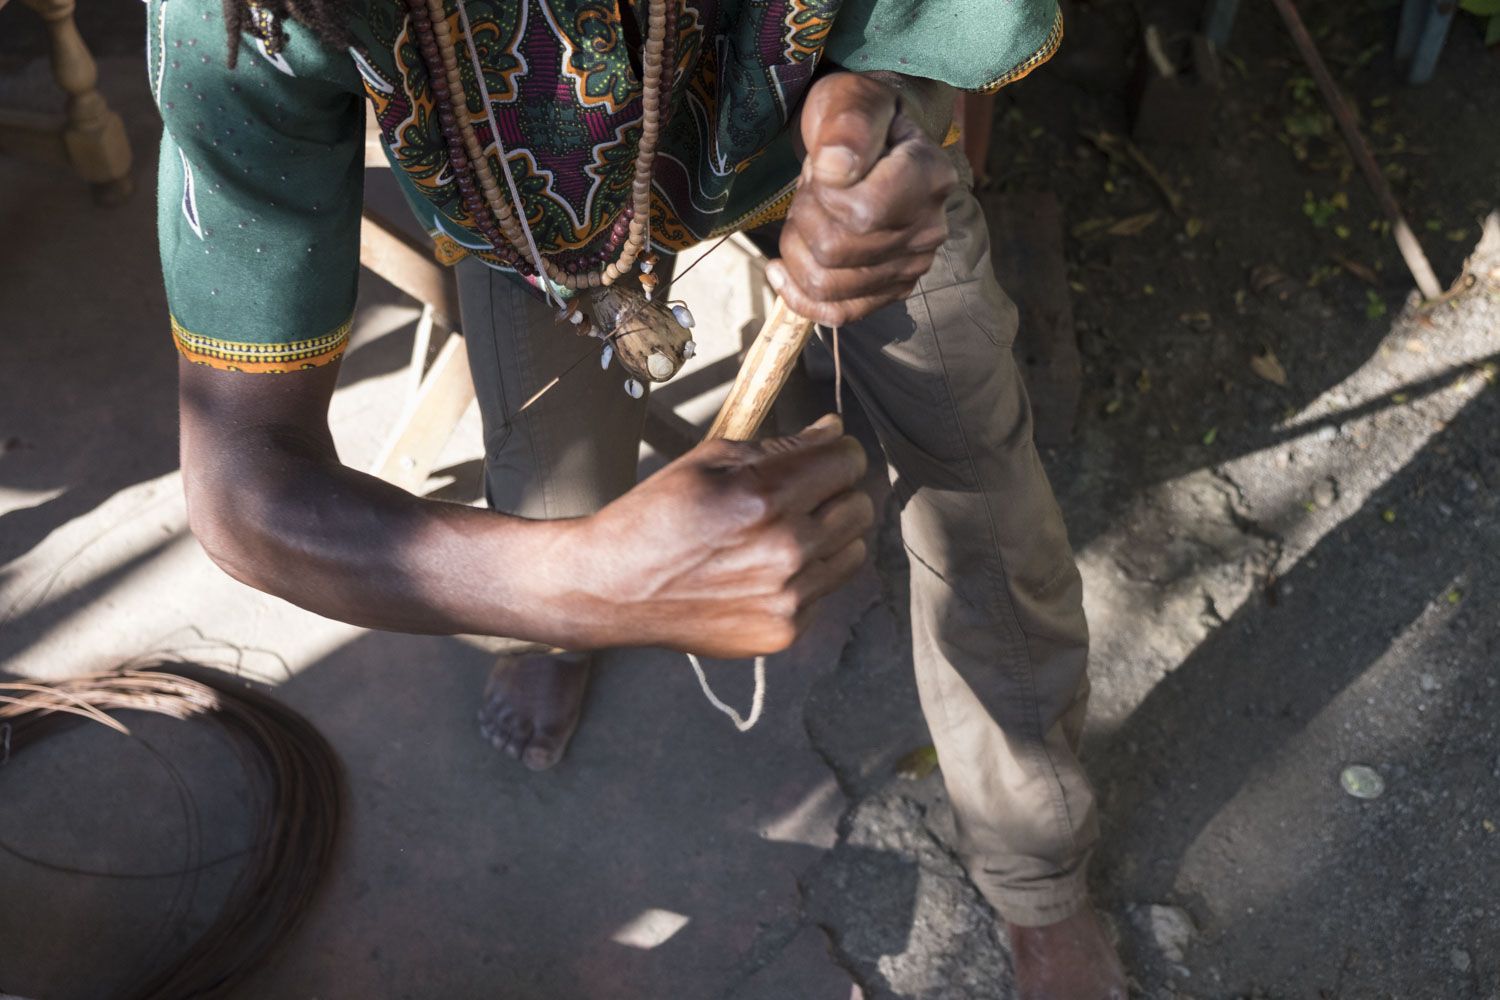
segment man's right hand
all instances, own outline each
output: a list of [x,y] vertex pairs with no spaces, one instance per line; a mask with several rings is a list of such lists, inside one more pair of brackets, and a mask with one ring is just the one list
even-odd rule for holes
[[755,442],[708,441],[676,461],[594,516],[569,523],[551,550],[559,563],[546,574],[564,589],[559,601],[590,645],[657,645],[724,658],[773,653],[789,646],[806,625],[815,602],[847,581],[866,559],[865,537],[873,525],[873,503],[858,487],[867,466],[862,446],[843,433],[842,422],[831,414],[794,436]]
[[864,536],[873,521],[871,501],[855,489],[866,467],[863,451],[831,417],[792,437],[753,443],[714,442],[699,446],[594,516],[568,521],[537,521],[422,499],[340,464],[325,418],[337,374],[336,365],[276,376],[215,371],[183,361],[179,365],[184,479],[190,526],[214,561],[239,580],[328,617],[365,626],[411,632],[501,635],[579,650],[617,645],[659,645],[724,657],[769,653],[789,645],[806,623],[812,603],[847,580],[865,558]]

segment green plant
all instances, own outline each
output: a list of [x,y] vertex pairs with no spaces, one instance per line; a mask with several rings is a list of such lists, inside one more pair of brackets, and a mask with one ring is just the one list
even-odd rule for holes
[[1500,44],[1500,0],[1460,0],[1459,6],[1463,10],[1479,17],[1485,21],[1485,45],[1490,46]]

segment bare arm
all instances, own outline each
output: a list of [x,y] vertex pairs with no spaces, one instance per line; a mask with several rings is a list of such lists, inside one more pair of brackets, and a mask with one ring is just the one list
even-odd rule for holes
[[329,617],[371,627],[416,632],[502,635],[580,649],[609,645],[657,644],[733,657],[783,648],[796,636],[816,599],[846,580],[864,557],[863,535],[873,519],[868,498],[852,491],[863,469],[863,452],[833,424],[765,445],[702,445],[593,518],[543,523],[419,498],[340,464],[325,420],[338,366],[276,376],[221,372],[182,361],[180,367],[182,459],[190,525],[214,561],[242,582]]

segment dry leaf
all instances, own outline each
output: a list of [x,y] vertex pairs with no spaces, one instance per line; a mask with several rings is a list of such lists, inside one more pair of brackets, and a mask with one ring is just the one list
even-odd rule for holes
[[1109,235],[1125,237],[1138,235],[1154,223],[1161,213],[1154,210],[1149,212],[1127,217],[1111,225],[1106,231]]
[[1086,220],[1075,225],[1071,228],[1070,232],[1073,237],[1081,239],[1096,235],[1110,227],[1116,221],[1112,218],[1096,218]]
[[934,745],[927,745],[916,749],[903,756],[895,765],[895,771],[898,776],[913,781],[920,780],[928,776],[938,765],[938,760]]
[[1286,372],[1273,351],[1267,349],[1264,353],[1253,357],[1250,361],[1249,365],[1252,372],[1263,379],[1279,386],[1285,386],[1287,382]]
[[1334,254],[1333,259],[1348,272],[1362,281],[1372,285],[1377,284],[1379,279],[1374,270],[1363,264],[1339,254]]

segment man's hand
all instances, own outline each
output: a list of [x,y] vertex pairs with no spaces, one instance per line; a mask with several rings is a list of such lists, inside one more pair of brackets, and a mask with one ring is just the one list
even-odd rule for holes
[[772,653],[788,647],[805,626],[815,601],[845,583],[865,560],[865,536],[873,524],[873,505],[867,494],[856,489],[867,466],[862,446],[843,434],[839,419],[830,415],[795,436],[760,442],[711,442],[700,445],[594,516],[578,521],[553,550],[563,569],[548,575],[573,582],[560,601],[577,620],[595,625],[598,644],[653,644],[726,658]]
[[900,107],[895,89],[868,77],[843,71],[821,78],[808,93],[801,113],[800,130],[806,153],[800,182],[780,238],[781,259],[768,265],[767,279],[797,313],[826,325],[844,325],[907,295],[932,264],[934,254],[948,236],[943,203],[957,181],[956,171],[938,146]]
[[770,653],[789,645],[807,622],[813,602],[846,581],[862,563],[874,508],[858,487],[867,463],[862,449],[831,416],[795,436],[755,443],[714,442],[701,445],[590,518],[539,521],[420,498],[340,464],[325,419],[338,366],[274,376],[214,371],[180,361],[183,462],[190,525],[214,561],[241,581],[338,621],[409,632],[501,635],[577,650],[649,643],[725,657]]

